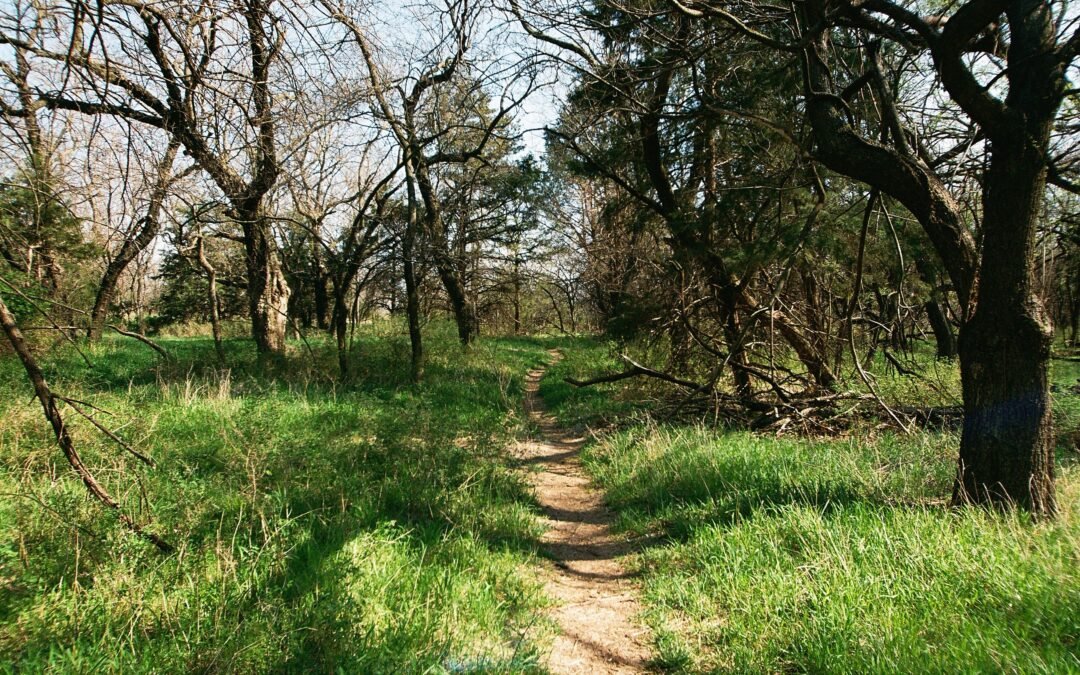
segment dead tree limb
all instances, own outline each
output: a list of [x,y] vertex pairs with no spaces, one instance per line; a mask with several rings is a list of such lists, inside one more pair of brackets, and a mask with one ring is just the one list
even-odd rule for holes
[[14,317],[0,297],[0,322],[9,341],[22,362],[25,370],[34,388],[35,396],[41,403],[45,417],[50,422],[59,446],[67,460],[89,491],[103,504],[114,511],[121,522],[133,532],[152,543],[162,552],[169,553],[174,550],[170,544],[155,534],[149,532],[123,512],[119,504],[94,477],[82,460],[75,447],[56,403],[59,398],[52,393],[45,380],[43,373],[37,364],[17,325]]
[[123,336],[135,339],[145,344],[157,352],[163,359],[168,360],[170,357],[169,353],[162,347],[147,337],[139,333],[131,331],[124,330],[113,324],[109,324],[109,328]]
[[[147,465],[152,467],[156,467],[155,461],[151,458],[139,452],[133,448],[116,434],[107,428],[99,422],[91,415],[82,410],[81,405],[91,405],[84,402],[54,394],[54,397],[68,404],[77,413],[89,422],[123,449]],[[89,406],[102,412],[100,408]]]
[[625,355],[621,355],[621,359],[627,364],[628,369],[624,372],[600,376],[587,380],[579,380],[572,378],[564,378],[564,381],[576,387],[585,387],[603,383],[613,382],[638,376],[644,376],[657,379],[698,391],[711,391],[711,387],[695,382],[676,377],[676,376],[649,368],[634,361]]
[[888,349],[884,349],[883,353],[886,359],[897,371],[900,375],[921,377],[920,373],[903,365],[896,356],[891,353]]

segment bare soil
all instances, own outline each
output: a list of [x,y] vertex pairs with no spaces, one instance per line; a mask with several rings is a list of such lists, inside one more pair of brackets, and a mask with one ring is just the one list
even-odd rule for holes
[[[613,534],[611,526],[616,517],[605,505],[601,494],[592,487],[578,457],[585,439],[561,429],[545,411],[538,389],[544,369],[529,372],[526,387],[526,411],[538,429],[533,439],[519,444],[517,454],[523,464],[534,468],[529,477],[543,510],[546,529],[541,541],[552,564],[545,566],[545,591],[556,603],[549,613],[560,629],[545,665],[554,673],[646,673],[649,657],[649,631],[637,621],[641,613],[636,584],[618,560],[634,550],[625,539]],[[552,356],[556,362],[561,356],[553,349]]]

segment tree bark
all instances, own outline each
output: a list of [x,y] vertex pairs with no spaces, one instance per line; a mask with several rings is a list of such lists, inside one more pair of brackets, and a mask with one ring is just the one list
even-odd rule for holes
[[436,252],[433,256],[435,260],[435,267],[446,291],[462,345],[470,345],[478,335],[478,319],[474,305],[460,276],[456,271],[453,262],[440,252]]
[[225,360],[222,338],[222,332],[218,299],[216,270],[205,256],[204,243],[204,238],[200,234],[196,243],[196,255],[198,264],[206,272],[208,281],[208,297],[212,330],[216,354],[220,364],[224,364]]
[[327,279],[325,273],[322,268],[321,260],[316,262],[316,278],[314,282],[313,291],[315,306],[315,314],[316,326],[321,330],[327,330],[329,327],[328,317],[329,299],[329,295],[327,291]]
[[440,204],[430,177],[428,168],[424,162],[419,147],[410,151],[413,159],[412,172],[424,204],[424,223],[433,261],[437,272],[446,292],[457,327],[460,341],[466,346],[472,343],[478,334],[479,326],[475,306],[470,297],[461,272],[460,262],[451,252],[443,220]]
[[269,223],[259,212],[240,213],[240,220],[243,228],[247,271],[247,289],[253,336],[260,357],[269,356],[279,357],[284,355],[290,290],[283,272]]
[[415,180],[411,165],[406,162],[406,173],[408,204],[408,210],[405,230],[403,234],[401,248],[403,273],[406,290],[406,310],[411,352],[410,372],[412,383],[418,383],[423,379],[424,369],[424,355],[419,288],[418,284],[416,259],[417,237],[419,226],[419,216]]
[[935,337],[937,358],[942,359],[954,359],[957,354],[957,348],[956,339],[950,324],[936,297],[932,297],[924,305],[928,319]]
[[349,311],[346,298],[348,291],[347,285],[342,284],[335,280],[332,285],[333,293],[333,308],[331,316],[336,342],[340,377],[344,379],[348,377],[349,370],[348,335],[348,321]]
[[[1045,191],[1050,130],[1063,96],[1065,59],[1056,47],[1050,8],[1039,0],[1010,0],[996,5],[971,1],[960,6],[929,45],[941,82],[951,97],[984,132],[990,143],[990,165],[983,182],[983,240],[981,260],[958,203],[932,169],[907,150],[902,133],[893,135],[896,148],[866,140],[846,120],[838,97],[831,94],[832,82],[825,59],[830,50],[828,30],[811,40],[805,51],[807,107],[819,159],[833,170],[871,185],[899,200],[919,221],[939,253],[958,296],[964,321],[958,338],[965,416],[953,502],[1025,507],[1042,516],[1055,513],[1053,443],[1048,378],[1051,332],[1035,288],[1032,263],[1035,227]],[[970,71],[962,56],[973,38],[1003,14],[1009,18],[1008,93],[1004,101],[995,98]],[[813,25],[826,15],[823,1],[805,4],[807,25]]]
[[1040,123],[1016,129],[1011,143],[1004,139],[996,141],[984,187],[983,257],[979,282],[979,300],[971,319],[961,328],[959,348],[965,414],[954,502],[1017,505],[1044,516],[1056,513],[1054,489],[1054,439],[1048,374],[1052,337],[1052,331],[1037,292],[1033,266],[1034,236],[1045,190],[1046,170],[1045,153],[1050,131],[1049,118]]

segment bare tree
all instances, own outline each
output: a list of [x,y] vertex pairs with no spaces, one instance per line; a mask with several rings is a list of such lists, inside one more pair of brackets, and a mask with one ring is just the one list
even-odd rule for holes
[[[206,172],[229,201],[233,217],[243,228],[248,274],[247,282],[253,334],[260,354],[281,354],[284,346],[288,292],[264,201],[279,177],[273,71],[280,57],[285,32],[270,0],[192,4],[182,2],[144,3],[133,0],[107,3],[100,11],[87,12],[81,2],[51,9],[68,33],[50,45],[18,33],[0,35],[0,42],[53,65],[56,75],[55,88],[38,87],[34,95],[49,109],[112,116],[162,129]],[[124,59],[113,58],[109,48],[122,49]]]
[[[349,30],[365,62],[379,111],[384,117],[401,149],[405,171],[410,223],[402,243],[406,270],[407,297],[414,348],[414,372],[423,352],[419,345],[418,300],[408,300],[414,293],[407,288],[415,285],[408,268],[414,268],[418,233],[422,232],[426,253],[431,257],[450,302],[462,344],[468,344],[476,337],[479,327],[475,301],[466,281],[463,244],[468,238],[460,232],[453,236],[453,220],[445,215],[443,199],[438,190],[438,173],[442,168],[482,160],[489,147],[503,137],[510,115],[533,89],[535,80],[527,61],[508,69],[504,66],[489,75],[475,70],[468,58],[473,26],[477,20],[477,8],[466,2],[450,1],[444,10],[449,22],[446,34],[436,36],[434,48],[420,59],[416,71],[394,83],[380,64],[373,44],[359,23],[340,6],[324,0],[323,5],[332,16]],[[454,98],[450,93],[462,85],[475,92],[502,82],[498,108],[485,115],[471,117],[441,106],[469,99],[469,91]]]

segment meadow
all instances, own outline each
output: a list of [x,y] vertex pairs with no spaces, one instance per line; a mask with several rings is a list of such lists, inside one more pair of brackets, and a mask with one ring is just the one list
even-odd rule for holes
[[98,418],[158,464],[147,468],[69,411],[66,415],[83,458],[128,511],[178,549],[167,557],[123,530],[72,475],[29,393],[19,364],[7,356],[0,364],[0,670],[26,672],[367,672],[530,671],[548,627],[539,613],[544,601],[528,568],[536,556],[533,506],[521,479],[508,464],[503,448],[519,434],[523,375],[547,356],[541,346],[527,341],[488,341],[465,354],[448,332],[432,331],[427,382],[408,385],[408,339],[373,331],[361,336],[354,350],[355,379],[344,384],[333,381],[336,356],[327,344],[291,345],[289,360],[273,373],[257,368],[249,340],[226,341],[228,368],[217,367],[212,340],[191,338],[159,340],[172,356],[166,363],[144,346],[118,337],[84,349],[92,368],[70,349],[52,351],[42,364],[55,391],[109,411]]

